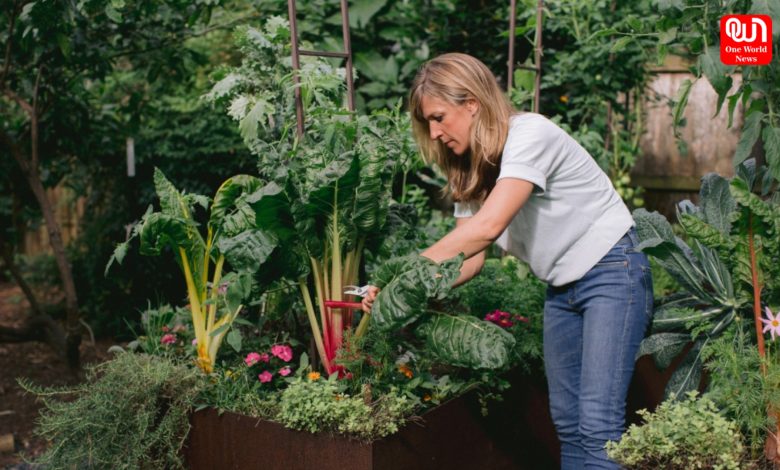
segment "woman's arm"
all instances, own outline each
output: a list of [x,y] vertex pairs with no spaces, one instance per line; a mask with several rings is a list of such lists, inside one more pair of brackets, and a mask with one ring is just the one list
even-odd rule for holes
[[533,184],[524,180],[512,178],[501,178],[496,185],[480,209],[474,216],[467,219],[448,234],[433,245],[420,254],[436,262],[440,262],[453,257],[463,252],[467,260],[484,250],[500,236],[516,214],[522,207],[531,195],[533,188]]
[[[471,279],[481,270],[485,259],[485,250],[506,228],[512,219],[529,198],[534,184],[524,180],[512,178],[504,178],[499,180],[481,208],[473,217],[458,219],[454,230],[420,254],[438,263],[464,252],[466,259],[461,269],[461,273],[452,286],[457,286]],[[362,302],[364,312],[370,312],[373,303],[380,289],[372,285]]]
[[[463,263],[461,267],[461,272],[459,276],[453,284],[453,287],[458,286],[470,280],[480,272],[484,264],[486,256],[486,250],[482,250],[482,251],[467,259]],[[472,217],[467,217],[465,218],[456,218],[456,227],[466,224]]]

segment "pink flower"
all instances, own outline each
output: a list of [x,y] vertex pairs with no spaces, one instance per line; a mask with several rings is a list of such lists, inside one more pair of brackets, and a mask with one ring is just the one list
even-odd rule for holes
[[501,311],[497,309],[487,314],[484,319],[497,325],[503,328],[507,328],[513,326],[514,323],[511,320],[511,313]]
[[290,367],[286,366],[279,370],[279,374],[282,376],[287,376],[292,372]]
[[191,341],[192,346],[197,346],[197,338],[193,338],[192,343]]
[[271,353],[275,356],[281,359],[285,362],[289,362],[293,357],[293,353],[291,347],[284,345],[274,345],[271,349]]
[[780,312],[774,316],[769,308],[765,306],[765,314],[767,318],[761,318],[761,320],[765,325],[763,331],[764,334],[769,330],[771,334],[771,339],[774,340],[776,335],[780,336]]
[[271,381],[272,379],[273,374],[268,371],[263,371],[262,373],[258,375],[258,378],[261,383],[266,383]]
[[248,353],[244,360],[245,364],[250,367],[257,363],[261,360],[261,356],[259,353],[255,352],[252,352]]
[[170,333],[162,336],[161,341],[160,339],[161,344],[166,345],[176,344],[177,340],[176,335],[174,334],[170,334]]
[[260,362],[269,363],[270,361],[270,357],[267,352],[262,354],[261,353],[259,358]]

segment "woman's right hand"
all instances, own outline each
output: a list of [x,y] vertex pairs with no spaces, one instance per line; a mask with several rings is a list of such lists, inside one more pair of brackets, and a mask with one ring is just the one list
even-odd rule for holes
[[366,313],[370,313],[373,304],[377,296],[380,291],[380,288],[373,286],[369,286],[367,294],[363,297],[362,302],[362,310]]

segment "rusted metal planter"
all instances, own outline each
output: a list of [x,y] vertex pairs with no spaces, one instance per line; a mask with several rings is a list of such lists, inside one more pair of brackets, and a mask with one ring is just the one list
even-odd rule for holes
[[[532,435],[536,426],[550,431],[545,418],[535,424],[528,421],[536,420],[540,403],[536,403],[531,415],[523,416],[504,410],[498,414],[492,413],[486,418],[481,416],[476,398],[473,394],[468,394],[426,412],[423,416],[424,423],[410,423],[394,435],[367,444],[343,437],[289,430],[280,424],[230,413],[219,414],[211,408],[194,413],[191,418],[192,426],[184,452],[188,467],[194,470],[207,469],[253,469],[276,470],[315,469],[319,470],[480,469],[541,469],[558,467],[555,460],[540,461],[537,454],[546,447],[526,438],[521,434]],[[551,450],[557,453],[557,441]],[[529,409],[527,400],[522,408]],[[544,391],[536,395],[544,398]]]

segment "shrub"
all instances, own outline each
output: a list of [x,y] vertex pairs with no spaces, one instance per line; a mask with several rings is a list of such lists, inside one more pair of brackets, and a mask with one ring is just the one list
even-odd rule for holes
[[645,410],[638,411],[645,421],[642,426],[632,425],[623,437],[620,442],[608,442],[607,447],[608,456],[630,469],[655,469],[659,468],[684,470],[705,468],[724,469],[738,469],[743,453],[743,442],[736,423],[721,416],[712,401],[706,396],[697,399],[697,392],[689,392],[686,400],[675,402],[673,398],[662,403],[653,414]]
[[185,467],[178,454],[189,430],[188,414],[201,385],[197,372],[192,367],[182,366],[164,358],[130,353],[120,353],[115,359],[89,369],[87,383],[66,389],[40,389],[24,383],[25,388],[41,397],[45,405],[35,433],[50,441],[50,447],[37,462],[46,468],[168,469]]
[[376,401],[372,401],[370,386],[365,385],[362,396],[351,396],[345,393],[343,384],[339,382],[335,373],[329,379],[320,378],[318,373],[311,373],[306,377],[298,377],[282,392],[280,408],[277,418],[281,423],[290,428],[312,432],[328,431],[349,434],[368,441],[397,432],[413,410],[415,403],[411,398],[392,390]]

